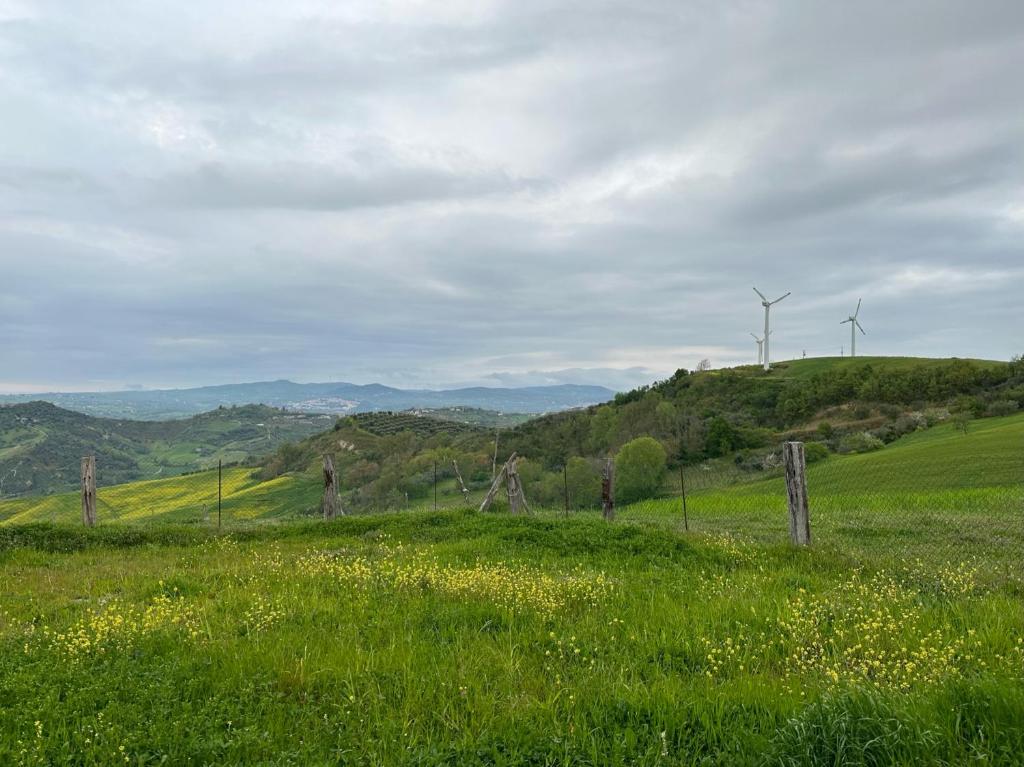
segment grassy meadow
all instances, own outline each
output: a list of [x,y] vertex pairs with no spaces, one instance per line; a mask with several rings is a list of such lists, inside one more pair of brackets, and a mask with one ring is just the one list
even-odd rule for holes
[[636,525],[608,525],[587,517],[562,520],[442,512],[371,515],[317,523],[253,527],[221,538],[206,528],[110,526],[93,530],[38,524],[0,527],[0,764],[602,765],[607,764],[1018,764],[1024,745],[1024,615],[1019,586],[986,584],[969,563],[928,569],[909,563],[877,569],[830,550],[802,550]]
[[[975,560],[986,569],[1021,577],[1024,566],[1019,552],[1024,551],[1024,415],[973,421],[965,435],[950,422],[908,435],[879,451],[856,455],[832,456],[807,468],[813,538],[825,545],[837,546],[866,557],[921,557],[934,561]],[[690,530],[730,534],[776,543],[788,536],[786,489],[782,477],[743,480],[734,472],[710,472],[705,479],[698,469],[687,473],[688,490],[687,509]],[[683,523],[681,500],[675,496],[636,503],[622,510],[623,519],[679,525]]]
[[[1024,414],[973,421],[965,435],[950,422],[909,435],[874,453],[830,457],[808,467],[813,537],[818,545],[839,547],[868,559],[918,557],[941,562],[976,561],[986,572],[1021,578],[1023,569],[1019,552],[1024,549]],[[757,540],[772,544],[784,542],[788,535],[785,487],[781,478],[717,470],[705,473],[698,466],[687,470],[688,498],[685,524],[677,477],[668,476],[667,496],[618,508],[621,520]],[[217,525],[217,472],[202,472],[178,477],[99,488],[99,516],[101,523]],[[261,483],[247,467],[224,470],[222,522],[229,529],[261,523],[308,519],[317,512],[321,491],[319,471],[292,473]],[[78,492],[0,502],[0,525],[39,522],[76,523],[81,516]],[[453,480],[439,482],[438,506],[458,509],[466,505]],[[428,511],[433,509],[433,496],[411,500],[405,511]],[[561,509],[534,509],[541,516],[560,516]],[[469,505],[479,505],[484,490],[473,491]],[[596,510],[572,514],[596,517]]]

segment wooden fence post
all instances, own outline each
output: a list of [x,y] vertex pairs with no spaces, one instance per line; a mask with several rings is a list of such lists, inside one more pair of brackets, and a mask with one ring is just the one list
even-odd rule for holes
[[794,545],[808,545],[811,539],[810,532],[808,496],[806,481],[806,466],[803,442],[785,442],[783,449],[786,481],[788,497],[790,530],[791,540]]
[[96,524],[96,460],[94,456],[82,457],[81,465],[82,516],[84,525],[91,527]]
[[609,457],[606,461],[602,473],[602,498],[603,516],[606,521],[610,521],[614,520],[614,467],[612,458]]
[[321,508],[324,519],[334,519],[337,515],[345,513],[341,507],[338,490],[336,470],[330,455],[323,455],[323,467],[324,489]]

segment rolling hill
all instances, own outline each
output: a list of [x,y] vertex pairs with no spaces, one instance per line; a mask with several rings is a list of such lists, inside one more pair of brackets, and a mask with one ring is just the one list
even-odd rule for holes
[[472,408],[508,413],[538,414],[575,408],[606,401],[615,393],[604,387],[571,384],[514,388],[475,387],[446,390],[404,390],[377,384],[361,385],[339,382],[301,384],[285,380],[276,381],[164,390],[136,390],[116,392],[57,393],[24,395],[0,395],[0,404],[42,400],[64,408],[102,417],[159,420],[187,417],[225,406],[237,406],[256,403],[302,412],[340,414],[386,410],[397,411],[419,408]]
[[[849,358],[799,361],[781,364],[768,373],[752,367],[694,373],[679,371],[669,380],[620,395],[601,406],[547,415],[499,432],[497,453],[502,458],[515,451],[525,459],[521,472],[529,497],[540,505],[557,503],[564,494],[562,468],[573,460],[581,497],[593,494],[593,462],[641,435],[653,437],[664,447],[670,467],[728,466],[727,482],[759,479],[769,470],[783,440],[793,438],[816,443],[819,451],[857,455],[906,438],[914,440],[954,417],[994,416],[1016,412],[1024,398],[1024,368],[1019,361],[1008,363],[965,360]],[[331,429],[302,439],[288,438],[259,464],[258,479],[288,483],[303,476],[315,488],[323,454],[334,456],[346,507],[355,511],[404,508],[431,500],[436,474],[440,494],[455,493],[459,473],[472,493],[482,492],[491,479],[496,433],[478,427],[403,413],[379,412],[351,416],[336,421]],[[131,462],[132,451],[117,445],[118,431],[91,443],[99,446],[101,478],[149,478],[203,464],[192,457],[196,448],[180,435],[166,434],[158,445]],[[58,460],[49,463],[66,473],[67,488],[75,485],[83,445],[64,438],[66,468]],[[41,433],[14,429],[4,448],[9,459],[12,450],[39,450]]]
[[[980,420],[964,434],[949,423],[903,437],[883,449],[864,454],[835,455],[808,468],[816,524],[838,529],[851,521],[850,513],[883,515],[898,507],[905,513],[924,510],[934,514],[1012,515],[1024,500],[1024,414]],[[101,490],[101,517],[111,521],[210,523],[216,522],[217,476],[215,471],[132,483]],[[781,478],[773,476],[761,480],[691,489],[690,522],[695,528],[754,534],[769,528],[778,539],[784,532],[786,495]],[[250,467],[224,470],[224,520],[232,524],[315,516],[322,489],[317,470],[287,472],[263,482]],[[0,501],[0,523],[49,521],[76,522],[80,516],[79,494],[73,492],[54,496]],[[639,502],[619,510],[620,516],[677,525],[681,522],[678,498]],[[440,506],[462,506],[465,502],[453,483],[445,480],[440,485]],[[372,435],[360,450],[369,455],[386,443]],[[478,503],[486,482],[476,486],[470,499]],[[343,429],[342,443],[354,433]],[[1024,516],[1016,526],[1024,535]],[[326,434],[316,439],[325,447]],[[426,497],[419,508],[431,506]]]
[[334,419],[330,416],[286,412],[261,405],[219,409],[189,418],[162,422],[97,418],[41,402],[0,406],[0,497],[58,492],[78,487],[81,456],[96,455],[99,483],[108,485],[211,468],[220,460],[228,464],[246,461],[272,452],[284,442],[299,440],[330,427]]

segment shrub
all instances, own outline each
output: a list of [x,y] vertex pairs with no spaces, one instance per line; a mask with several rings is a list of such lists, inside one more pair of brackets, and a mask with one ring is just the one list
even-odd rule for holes
[[971,413],[967,410],[962,410],[953,417],[953,422],[956,429],[965,435],[968,433],[971,419]]
[[844,453],[859,453],[870,452],[884,447],[884,443],[882,440],[868,432],[859,432],[848,435],[841,440],[839,452]]
[[990,404],[985,411],[985,415],[989,417],[995,417],[1012,415],[1018,411],[1019,405],[1015,400],[1005,399],[996,401]]
[[820,442],[810,442],[805,444],[805,460],[807,464],[815,463],[828,457],[829,451],[826,445]]
[[640,437],[625,444],[615,458],[615,494],[617,502],[626,503],[651,497],[657,493],[660,488],[666,467],[666,452],[660,443],[651,437]]

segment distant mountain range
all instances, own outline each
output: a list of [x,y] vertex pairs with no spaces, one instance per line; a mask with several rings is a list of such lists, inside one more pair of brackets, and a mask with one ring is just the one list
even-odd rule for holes
[[378,384],[360,385],[342,382],[301,384],[285,380],[180,389],[14,395],[0,395],[0,404],[34,401],[45,401],[67,409],[96,416],[145,420],[162,420],[188,417],[224,406],[259,404],[308,413],[347,414],[387,410],[396,411],[425,408],[469,407],[506,413],[540,414],[570,409],[607,401],[616,393],[606,387],[570,384],[513,388],[476,387],[444,390],[404,390]]

